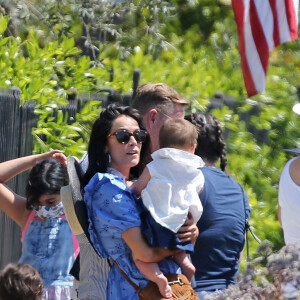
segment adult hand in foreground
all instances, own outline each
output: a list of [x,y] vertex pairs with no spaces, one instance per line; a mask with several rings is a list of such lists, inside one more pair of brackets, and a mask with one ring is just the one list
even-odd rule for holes
[[192,242],[194,245],[196,241],[199,234],[199,231],[197,226],[195,222],[191,213],[189,213],[187,218],[185,222],[181,228],[179,230],[177,234],[177,236],[181,241],[182,242]]

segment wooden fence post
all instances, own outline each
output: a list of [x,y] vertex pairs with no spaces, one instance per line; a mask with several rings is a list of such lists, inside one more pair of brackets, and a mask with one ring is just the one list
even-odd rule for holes
[[[36,126],[36,121],[37,119],[34,115],[34,105],[31,103],[27,103],[21,106],[20,105],[20,90],[17,86],[10,89],[0,89],[0,162],[32,154],[33,146],[33,138],[31,132],[33,126]],[[0,270],[9,262],[15,262],[19,259],[21,252],[21,244],[20,240],[21,236],[21,231],[18,225],[13,221],[0,209]],[[24,195],[25,188],[25,184],[28,173],[25,172],[8,181],[7,184],[12,190],[21,195]]]

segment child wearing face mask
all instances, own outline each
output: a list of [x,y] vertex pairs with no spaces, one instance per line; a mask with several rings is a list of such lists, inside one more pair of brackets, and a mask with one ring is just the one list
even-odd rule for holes
[[[189,213],[192,214],[194,221],[198,222],[203,210],[199,197],[204,185],[204,177],[200,168],[204,166],[202,159],[194,154],[195,149],[197,145],[197,131],[194,125],[187,121],[182,119],[168,119],[161,128],[159,135],[160,149],[156,151],[151,155],[153,160],[146,167],[138,180],[134,182],[130,189],[142,198],[143,203],[147,210],[141,218],[143,220],[141,228],[144,235],[149,244],[154,247],[169,249],[181,249],[183,251],[174,255],[173,258],[177,264],[181,267],[183,273],[191,281],[195,269],[188,257],[186,253],[193,253],[194,248],[191,242],[182,243],[175,234],[184,223]],[[133,257],[138,268],[146,277],[157,284],[162,295],[166,298],[172,297],[172,291],[166,280],[161,280],[161,272],[157,263],[148,263],[138,260]]]
[[[43,299],[48,300],[70,300],[73,282],[74,278],[69,273],[79,249],[78,243],[69,226],[64,214],[62,203],[60,197],[60,188],[68,184],[68,176],[66,168],[66,158],[59,150],[53,150],[43,154],[27,156],[0,163],[0,208],[19,225],[22,231],[22,253],[19,263],[25,263],[30,265],[36,269],[40,274],[44,284]],[[32,168],[28,176],[26,187],[26,198],[15,193],[3,183],[24,171]]]

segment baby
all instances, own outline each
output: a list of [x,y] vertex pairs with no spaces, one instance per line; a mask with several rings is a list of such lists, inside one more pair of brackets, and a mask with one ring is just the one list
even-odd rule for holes
[[[130,187],[133,192],[142,197],[143,204],[147,210],[141,218],[143,221],[141,226],[143,233],[149,244],[155,247],[169,249],[182,249],[172,257],[180,267],[187,278],[191,281],[195,269],[186,252],[192,253],[194,249],[192,243],[182,243],[176,235],[177,232],[184,223],[189,213],[191,213],[196,223],[199,219],[203,210],[198,194],[202,191],[204,183],[204,177],[200,169],[204,164],[201,158],[193,154],[197,144],[197,131],[194,125],[183,119],[168,119],[160,130],[159,139],[161,148],[152,154],[153,161],[148,164],[145,168],[139,179]],[[167,279],[160,270],[157,263],[151,263],[143,262],[133,257],[137,267],[147,278],[157,284],[163,297],[168,298],[172,297],[172,291],[168,283]]]

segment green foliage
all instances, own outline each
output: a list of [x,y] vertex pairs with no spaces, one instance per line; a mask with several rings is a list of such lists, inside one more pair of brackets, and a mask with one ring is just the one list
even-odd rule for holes
[[[72,154],[80,157],[86,149],[91,125],[95,119],[99,114],[101,107],[101,103],[93,101],[89,101],[88,103],[76,117],[76,122],[70,125],[67,123],[68,115],[63,116],[62,110],[57,110],[68,103],[67,97],[71,90],[75,87],[78,94],[83,93],[90,93],[97,90],[100,83],[107,81],[108,75],[106,70],[94,66],[89,57],[79,55],[80,51],[74,44],[74,39],[63,38],[60,43],[56,41],[49,42],[43,47],[39,46],[37,33],[31,31],[27,40],[23,41],[19,38],[0,36],[0,56],[1,60],[0,67],[1,72],[0,77],[0,86],[5,87],[16,86],[21,89],[21,102],[32,100],[36,101],[36,113],[40,115],[38,125],[33,133],[36,139],[35,147],[34,151],[39,153],[51,149],[64,149],[66,154]],[[2,32],[6,31],[4,25],[8,23],[7,17],[0,17],[0,26],[3,26]],[[57,111],[56,117],[54,111]]]
[[223,19],[227,19],[225,17],[232,14],[231,6],[220,1],[200,0],[193,0],[189,1],[179,0],[173,0],[177,5],[178,16],[180,24],[177,24],[178,31],[180,34],[184,33],[190,29],[191,27],[196,28],[196,32],[205,42],[215,30],[215,22],[218,22]]
[[25,39],[30,29],[34,29],[40,32],[41,38],[39,41],[43,46],[50,40],[59,40],[64,36],[76,38],[76,45],[83,50],[83,53],[91,57],[95,62],[99,63],[98,58],[104,48],[105,49],[113,42],[119,58],[125,58],[132,53],[132,49],[136,46],[142,44],[145,51],[152,54],[157,57],[161,51],[171,47],[163,33],[166,20],[176,18],[175,10],[172,2],[168,1],[149,0],[135,1],[122,1],[90,0],[81,1],[73,0],[54,1],[50,0],[41,1],[33,0],[14,0],[4,3],[0,0],[0,9],[8,15],[10,15],[12,20],[10,34],[18,35]]
[[[36,129],[34,129],[33,133],[36,139],[35,148],[35,152],[43,152],[48,151],[51,149],[58,149],[64,151],[66,156],[73,155],[80,158],[86,150],[92,124],[99,115],[101,108],[98,101],[89,101],[80,112],[76,114],[76,121],[69,125],[68,124],[68,114],[63,115],[62,110],[57,110],[57,107],[51,107],[47,106],[48,110],[43,109],[35,112],[40,114],[40,120]],[[54,118],[54,108],[57,115]]]

